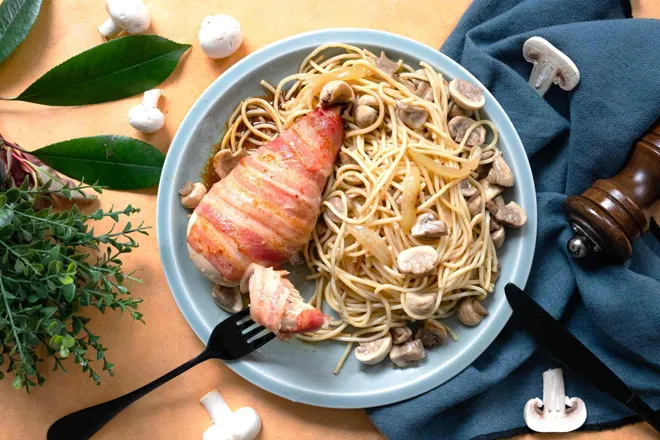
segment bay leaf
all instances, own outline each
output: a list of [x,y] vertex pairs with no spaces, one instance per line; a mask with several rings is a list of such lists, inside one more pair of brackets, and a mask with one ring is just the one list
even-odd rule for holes
[[129,137],[109,135],[73,139],[53,144],[31,152],[35,156],[54,169],[72,178],[90,183],[95,182],[99,185],[114,189],[137,189],[150,187],[158,184],[164,161],[165,155],[149,144]]
[[174,42],[162,37],[153,35],[131,35],[106,42],[77,55],[50,70],[13,100],[23,101],[54,106],[72,106],[92,104],[112,101],[136,95],[153,88],[165,80],[175,69],[181,56],[192,46]]
[[4,0],[0,5],[0,64],[24,41],[37,19],[42,2],[42,0]]

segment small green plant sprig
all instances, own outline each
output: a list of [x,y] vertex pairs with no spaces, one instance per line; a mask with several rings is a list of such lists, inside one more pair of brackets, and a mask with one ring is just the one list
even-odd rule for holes
[[115,225],[107,232],[97,233],[92,225],[96,221],[109,217],[117,224],[122,216],[129,216],[140,211],[130,205],[121,211],[97,209],[89,215],[81,212],[76,205],[69,209],[55,211],[48,202],[53,194],[71,199],[74,195],[86,197],[90,190],[101,192],[100,187],[83,183],[50,189],[53,179],[41,184],[26,176],[21,186],[17,186],[5,174],[0,192],[0,380],[4,377],[3,368],[7,374],[13,373],[13,388],[18,389],[25,388],[27,392],[37,384],[42,385],[45,379],[39,372],[39,364],[49,358],[53,358],[53,370],[67,371],[62,361],[71,356],[96,384],[100,384],[100,376],[92,367],[93,360],[102,362],[102,369],[113,376],[113,365],[105,358],[107,349],[89,327],[90,318],[81,314],[85,308],[92,307],[102,312],[109,309],[129,312],[133,319],[144,322],[137,308],[142,300],[131,297],[127,283],[141,281],[130,274],[124,273],[120,257],[139,246],[132,236],[147,233],[143,224],[133,227],[129,221],[120,229],[115,229]]

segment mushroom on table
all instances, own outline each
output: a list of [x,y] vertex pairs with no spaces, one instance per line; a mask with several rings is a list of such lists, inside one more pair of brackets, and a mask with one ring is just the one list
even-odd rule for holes
[[198,35],[199,41],[203,51],[208,57],[216,59],[230,56],[239,48],[242,43],[243,39],[241,27],[238,21],[229,15],[221,14],[213,16],[206,16],[202,21],[201,27]]
[[162,95],[162,90],[158,89],[153,89],[144,93],[142,102],[129,110],[128,115],[129,124],[134,128],[145,133],[154,133],[158,131],[163,127],[165,118],[163,113],[158,109],[157,105],[159,100]]
[[569,91],[576,87],[580,79],[580,74],[579,70],[572,60],[548,41],[538,36],[535,36],[528,39],[523,46],[523,55],[526,60],[534,65],[529,79],[529,83],[536,91],[539,95],[543,96],[552,84],[556,84],[564,90]]
[[117,36],[123,30],[130,34],[138,34],[147,30],[150,25],[150,16],[148,11],[142,0],[106,0],[106,10],[110,17],[97,29],[105,39],[111,39]]

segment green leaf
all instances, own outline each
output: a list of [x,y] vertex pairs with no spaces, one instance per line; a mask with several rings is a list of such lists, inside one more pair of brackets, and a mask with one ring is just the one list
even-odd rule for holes
[[40,310],[41,315],[45,318],[47,319],[53,316],[57,311],[57,307],[51,306],[47,306],[49,307],[42,307]]
[[75,344],[75,339],[72,337],[68,335],[63,338],[62,345],[63,346],[67,348],[72,348]]
[[135,95],[154,88],[168,77],[176,67],[180,58],[190,45],[176,43],[165,38],[153,35],[135,35],[112,40],[97,46],[73,57],[52,69],[40,78],[17,97],[12,99],[48,105],[69,106],[92,104],[117,100]]
[[67,284],[62,286],[61,291],[66,301],[71,302],[73,299],[75,295],[75,284]]
[[72,178],[88,181],[97,181],[101,185],[114,189],[134,189],[145,188],[158,184],[165,157],[161,152],[151,145],[129,137],[109,135],[74,139],[50,145],[37,150],[32,153],[48,165]]
[[4,0],[0,6],[0,64],[20,45],[27,36],[36,20],[41,6],[42,0]]
[[20,390],[23,385],[23,382],[20,376],[18,375],[16,375],[16,376],[12,383],[12,387],[16,390]]

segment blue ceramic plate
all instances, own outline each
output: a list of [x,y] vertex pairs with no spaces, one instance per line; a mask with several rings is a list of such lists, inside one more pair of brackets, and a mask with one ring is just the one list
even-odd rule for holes
[[[425,360],[415,368],[399,369],[387,361],[375,366],[363,366],[351,355],[340,374],[336,376],[331,372],[345,347],[343,343],[331,342],[308,344],[296,340],[285,342],[274,341],[241,361],[228,363],[229,367],[255,385],[290,400],[318,406],[344,408],[369,407],[388,404],[417,396],[448,381],[475,360],[491,343],[509,319],[511,312],[502,288],[508,281],[524,287],[529,273],[535,246],[537,220],[534,184],[526,155],[516,131],[502,108],[490,93],[486,92],[485,114],[500,130],[499,146],[511,167],[517,182],[505,197],[520,204],[528,214],[527,224],[521,230],[507,230],[507,242],[500,252],[502,270],[494,292],[485,300],[490,313],[478,327],[467,328],[449,319],[449,323],[456,331],[460,340],[429,351]],[[275,85],[281,78],[296,72],[303,58],[319,45],[334,42],[347,43],[379,53],[383,49],[391,59],[401,58],[412,66],[423,60],[450,79],[458,77],[479,83],[469,72],[437,50],[401,36],[373,30],[351,29],[332,29],[297,35],[272,44],[246,57],[224,73],[204,92],[189,112],[178,130],[168,153],[161,179],[157,205],[157,224],[160,252],[167,279],[176,301],[190,325],[202,341],[206,341],[215,325],[228,316],[215,305],[210,295],[211,284],[189,261],[186,240],[188,213],[181,205],[177,190],[188,180],[197,180],[214,144],[221,139],[227,119],[241,99],[264,93],[259,83],[262,78]],[[293,282],[308,298],[314,285],[304,280],[304,273],[294,273]]]

